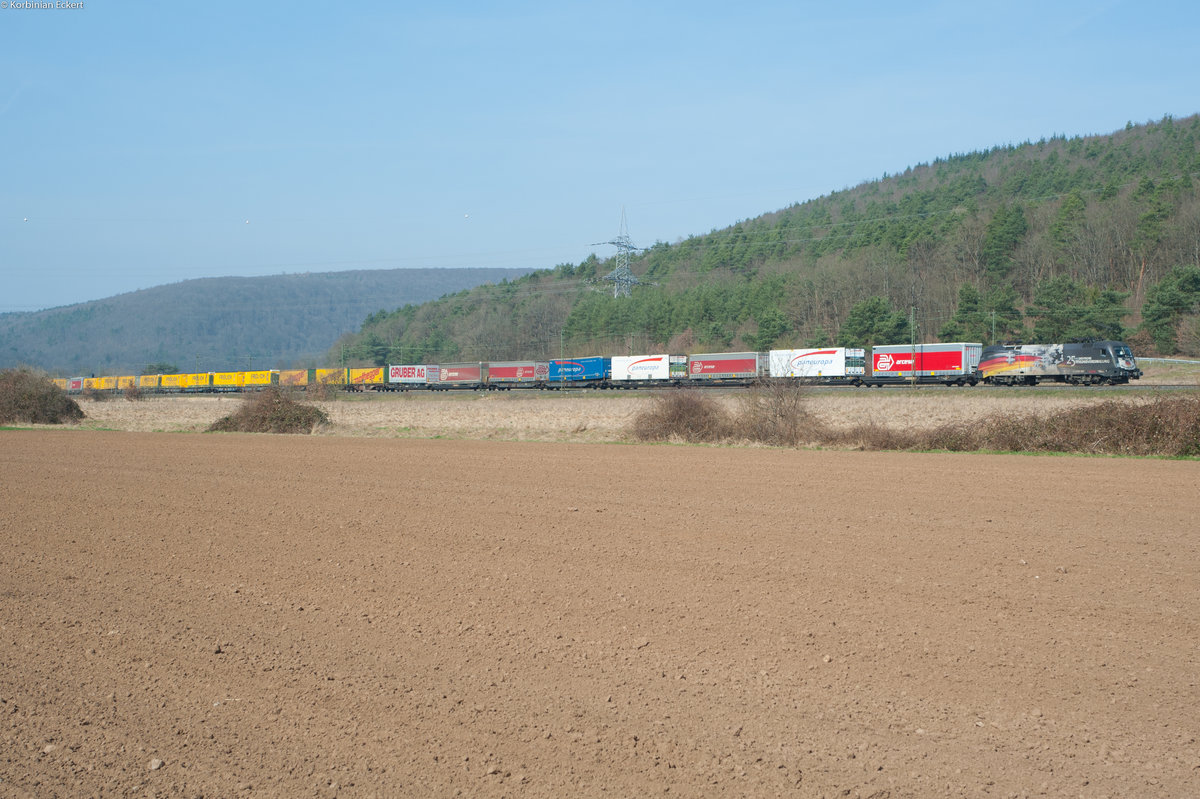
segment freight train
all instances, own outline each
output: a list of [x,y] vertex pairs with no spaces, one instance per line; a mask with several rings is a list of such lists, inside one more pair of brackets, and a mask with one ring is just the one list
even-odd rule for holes
[[275,385],[300,388],[324,385],[355,391],[562,389],[567,388],[623,389],[648,387],[746,385],[767,379],[817,384],[879,387],[917,383],[955,386],[994,385],[1034,385],[1046,381],[1080,385],[1123,384],[1142,376],[1130,347],[1119,341],[1092,341],[1065,344],[984,346],[980,343],[960,342],[913,345],[878,345],[870,350],[838,347],[682,355],[665,353],[623,356],[597,356],[544,360],[392,365],[362,368],[275,370],[99,377],[58,378],[54,381],[68,393],[120,391],[133,388],[152,393],[202,393],[252,391]]

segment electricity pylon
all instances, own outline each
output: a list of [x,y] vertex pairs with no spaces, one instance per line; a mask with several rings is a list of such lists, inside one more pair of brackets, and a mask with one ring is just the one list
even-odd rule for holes
[[596,243],[592,245],[609,244],[617,247],[617,265],[615,269],[597,280],[613,283],[613,297],[630,297],[633,286],[640,285],[656,285],[655,283],[639,280],[631,271],[629,267],[631,253],[644,249],[633,245],[627,231],[625,210],[622,208],[620,231],[618,236],[611,241]]

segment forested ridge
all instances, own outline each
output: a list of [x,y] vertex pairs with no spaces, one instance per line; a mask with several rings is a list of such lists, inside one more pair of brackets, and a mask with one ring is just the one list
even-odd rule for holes
[[1200,115],[1134,125],[1109,135],[1061,137],[945,157],[851,188],[673,243],[658,242],[632,257],[630,268],[647,285],[635,287],[631,297],[615,297],[602,279],[617,263],[595,257],[425,303],[374,313],[332,350],[357,363],[444,362],[666,351],[755,350],[789,346],[860,345],[917,341],[1053,341],[1111,337],[1127,339],[1139,354],[1200,354],[1200,203],[1195,184],[1200,177]]
[[184,371],[221,371],[323,365],[330,343],[347,331],[357,330],[364,315],[378,308],[428,300],[486,282],[518,277],[528,269],[395,269],[195,279],[119,295],[81,304],[27,313],[0,314],[0,367],[27,364],[60,374],[138,374],[149,364],[169,364]]

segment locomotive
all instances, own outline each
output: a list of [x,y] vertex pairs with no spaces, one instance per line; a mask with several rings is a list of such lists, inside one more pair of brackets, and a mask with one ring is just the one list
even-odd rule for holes
[[983,350],[979,366],[980,379],[995,385],[1035,385],[1040,382],[1058,382],[1078,385],[1123,384],[1142,376],[1130,348],[1123,342],[1106,340],[1055,344],[1009,345],[989,346]]

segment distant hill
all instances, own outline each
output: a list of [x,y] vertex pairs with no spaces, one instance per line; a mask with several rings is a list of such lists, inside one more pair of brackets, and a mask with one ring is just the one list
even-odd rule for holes
[[515,279],[531,270],[522,269],[467,268],[367,270],[241,278],[229,277],[190,280],[70,306],[34,312],[0,314],[0,367],[29,364],[57,374],[136,374],[149,363],[170,362],[185,370],[219,371],[323,365],[325,353],[341,335],[359,328],[364,317],[376,311],[420,303],[483,284]]
[[1064,341],[1090,337],[1127,339],[1140,354],[1200,352],[1200,116],[1133,125],[1107,135],[1064,136],[940,158],[870,182],[672,243],[658,242],[631,259],[630,270],[645,283],[626,297],[614,297],[608,276],[617,263],[596,258],[533,273],[505,285],[485,287],[365,319],[361,332],[338,343],[357,363],[437,362],[656,352],[702,352],[835,345],[849,346],[917,341]]

